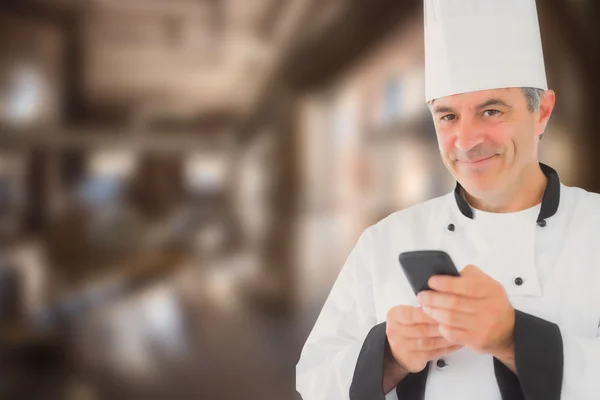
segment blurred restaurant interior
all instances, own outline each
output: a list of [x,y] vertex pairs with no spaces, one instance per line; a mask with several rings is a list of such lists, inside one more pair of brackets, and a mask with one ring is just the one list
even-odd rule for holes
[[[294,389],[294,369],[303,344],[342,265],[362,230],[389,214],[451,190],[455,183],[440,160],[434,128],[424,98],[422,0],[3,0],[0,5],[0,399],[90,400],[107,399],[299,399]],[[557,93],[556,109],[540,147],[540,159],[557,169],[563,183],[600,192],[600,133],[596,130],[600,89],[600,2],[592,0],[537,0],[549,83]]]

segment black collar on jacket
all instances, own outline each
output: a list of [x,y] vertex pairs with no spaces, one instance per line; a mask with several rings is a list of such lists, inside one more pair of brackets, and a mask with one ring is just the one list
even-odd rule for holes
[[[560,180],[557,172],[552,168],[540,162],[540,166],[547,179],[547,185],[542,200],[541,208],[536,222],[539,222],[553,216],[557,212],[560,200]],[[463,215],[471,219],[475,218],[472,208],[465,199],[462,194],[463,189],[461,185],[457,182],[454,192],[455,199],[460,210]]]

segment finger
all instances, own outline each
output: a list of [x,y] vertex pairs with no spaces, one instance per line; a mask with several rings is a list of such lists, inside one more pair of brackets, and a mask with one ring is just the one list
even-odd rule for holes
[[466,330],[455,328],[450,327],[441,325],[439,328],[440,334],[447,340],[451,343],[461,344],[463,345],[468,342],[468,338],[469,332]]
[[482,270],[475,266],[471,264],[468,265],[467,265],[460,271],[460,275],[463,276],[486,276],[486,275]]
[[420,307],[404,306],[396,306],[390,310],[389,316],[391,320],[403,325],[411,325],[427,323],[430,324],[435,324],[435,320],[434,320],[423,312],[423,311]]
[[475,313],[477,309],[477,300],[472,298],[453,294],[431,291],[421,291],[417,297],[419,303],[423,306],[453,310],[471,314]]
[[407,349],[414,351],[429,351],[441,349],[446,348],[450,346],[455,344],[450,342],[447,339],[441,336],[437,336],[439,337],[410,339],[407,343]]
[[476,321],[476,316],[473,314],[469,314],[456,311],[437,308],[423,307],[423,311],[440,324],[448,326],[455,328],[467,329],[473,326]]
[[437,323],[433,324],[428,324],[406,325],[400,325],[397,330],[397,334],[406,338],[419,338],[436,337],[440,336],[439,328]]
[[478,298],[486,297],[488,291],[487,288],[486,281],[478,277],[461,276],[460,277],[436,275],[429,279],[428,284],[435,291],[469,297]]
[[453,345],[445,348],[429,351],[426,354],[426,359],[430,361],[435,359],[440,358],[456,351],[462,348],[464,346],[458,345]]

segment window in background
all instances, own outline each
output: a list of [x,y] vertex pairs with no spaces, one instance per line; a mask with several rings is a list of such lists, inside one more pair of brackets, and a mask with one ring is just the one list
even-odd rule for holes
[[88,175],[79,191],[81,197],[89,204],[99,204],[115,202],[120,199],[125,183],[134,171],[137,159],[134,153],[126,151],[101,151],[91,156],[88,162]]
[[383,89],[383,101],[381,111],[381,123],[384,125],[389,125],[394,123],[402,116],[404,107],[403,96],[404,92],[402,83],[399,78],[393,77],[388,79]]
[[19,128],[25,128],[44,123],[50,120],[50,115],[53,111],[51,101],[51,89],[48,81],[43,72],[36,65],[16,64],[12,68],[0,70],[0,122],[9,126]]
[[213,194],[222,190],[225,183],[227,172],[227,165],[226,161],[222,156],[209,154],[196,154],[189,157],[185,163],[185,180],[189,191],[194,195]]

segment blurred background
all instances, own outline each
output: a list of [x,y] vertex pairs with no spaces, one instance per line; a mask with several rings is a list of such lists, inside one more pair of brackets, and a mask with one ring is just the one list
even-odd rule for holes
[[[450,191],[455,184],[439,159],[435,133],[424,99],[422,0],[3,0],[0,7],[0,379],[0,399],[295,399],[294,370],[303,344],[344,261],[362,230],[395,211]],[[600,89],[600,2],[589,0],[537,0],[549,83],[557,93],[556,110],[541,145],[540,159],[557,169],[564,183],[600,192],[600,136],[596,128]]]

